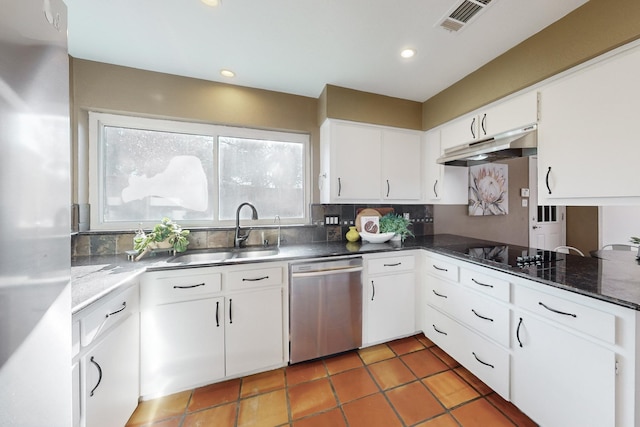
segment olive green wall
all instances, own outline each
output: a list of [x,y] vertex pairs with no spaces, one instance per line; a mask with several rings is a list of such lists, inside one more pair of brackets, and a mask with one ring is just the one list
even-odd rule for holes
[[640,37],[640,0],[591,0],[584,5],[477,70],[466,77],[423,103],[422,116],[422,129],[427,130],[503,97],[536,83]]
[[418,102],[385,96],[331,85],[326,85],[319,101],[318,122],[319,126],[327,118],[331,118],[411,129],[420,130],[422,125],[422,104]]

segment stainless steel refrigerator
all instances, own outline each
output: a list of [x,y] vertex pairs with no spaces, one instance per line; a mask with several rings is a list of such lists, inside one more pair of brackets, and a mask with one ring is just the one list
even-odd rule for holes
[[0,15],[0,297],[0,426],[70,426],[72,422],[70,258],[70,175],[69,64],[67,49],[67,21],[66,6],[62,0],[3,0]]

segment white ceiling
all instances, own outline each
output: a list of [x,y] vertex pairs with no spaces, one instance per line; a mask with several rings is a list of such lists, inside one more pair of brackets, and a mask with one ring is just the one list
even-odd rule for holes
[[[458,1],[454,0],[224,0],[218,8],[207,7],[198,0],[66,0],[69,12],[69,52],[73,57],[155,71],[317,98],[326,84],[423,102],[434,95],[583,4],[587,0],[495,0],[460,32],[449,32],[436,25]],[[417,50],[416,56],[410,59],[400,58],[399,51],[407,46]],[[235,78],[224,78],[219,73],[224,67],[237,73]]]

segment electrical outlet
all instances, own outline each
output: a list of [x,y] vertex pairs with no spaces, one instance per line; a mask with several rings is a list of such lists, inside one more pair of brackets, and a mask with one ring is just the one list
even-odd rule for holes
[[406,212],[408,213],[403,213],[403,217],[408,220],[410,220],[410,213]]

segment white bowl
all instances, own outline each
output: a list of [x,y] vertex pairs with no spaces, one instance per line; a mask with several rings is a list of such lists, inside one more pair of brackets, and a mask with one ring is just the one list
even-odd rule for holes
[[388,241],[394,236],[395,232],[379,233],[370,233],[361,231],[359,233],[363,241],[367,241],[371,243],[383,243]]

